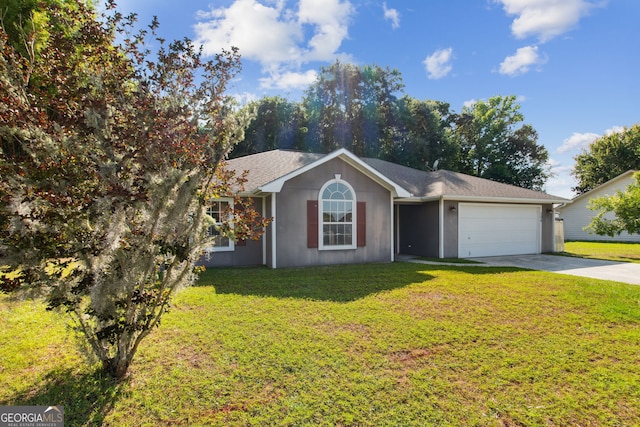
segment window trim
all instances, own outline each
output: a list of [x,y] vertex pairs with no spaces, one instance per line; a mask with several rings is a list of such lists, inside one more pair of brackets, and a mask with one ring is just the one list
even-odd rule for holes
[[[231,252],[235,251],[235,240],[229,237],[229,246],[216,246],[214,245],[207,248],[207,252]],[[234,199],[229,197],[221,197],[213,200],[212,199],[212,203],[221,202],[225,202],[229,204],[229,208],[231,213],[233,212],[234,208]],[[211,206],[207,206],[207,215],[211,216],[208,211]],[[232,222],[229,226],[233,229],[234,226]],[[216,225],[221,223],[220,221],[216,221]],[[209,234],[209,237],[213,238],[215,237]],[[209,230],[206,231],[209,233]]]
[[[357,196],[352,186],[348,182],[338,177],[326,182],[321,188],[318,195],[318,250],[350,250],[357,249]],[[352,215],[350,223],[344,223],[347,224],[351,224],[352,234],[352,242],[348,245],[324,245],[324,233],[323,233],[325,222],[323,216],[323,201],[328,199],[323,199],[323,194],[327,187],[333,183],[338,183],[347,187],[350,191],[352,195],[351,204],[352,202]]]

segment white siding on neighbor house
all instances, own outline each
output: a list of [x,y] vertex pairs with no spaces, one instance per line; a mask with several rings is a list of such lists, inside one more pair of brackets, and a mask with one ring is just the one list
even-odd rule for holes
[[[625,232],[618,236],[612,238],[608,236],[601,236],[589,233],[583,229],[591,222],[595,212],[586,207],[591,199],[615,194],[619,190],[624,191],[629,185],[635,181],[631,173],[603,184],[590,192],[575,198],[573,202],[557,209],[560,218],[563,219],[564,233],[564,240],[571,240],[604,241],[615,241],[640,242],[640,235],[636,234],[631,235]],[[611,215],[608,218],[612,219],[615,217]]]

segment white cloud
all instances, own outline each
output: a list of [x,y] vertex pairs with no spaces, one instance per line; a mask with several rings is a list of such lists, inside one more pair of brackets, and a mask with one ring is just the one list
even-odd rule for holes
[[348,27],[352,16],[355,10],[348,1],[334,0],[300,0],[298,16],[299,22],[303,24],[311,25],[315,32],[313,36],[308,43],[308,47],[305,51],[305,55],[304,62],[315,60],[324,61],[329,61],[334,59],[342,41],[348,37]]
[[[306,77],[294,78],[296,75],[309,77],[309,73],[300,73],[301,65],[314,61],[330,62],[345,55],[338,51],[344,39],[348,37],[349,26],[354,9],[349,0],[300,0],[295,2],[297,9],[287,6],[287,2],[282,0],[234,0],[230,6],[210,9],[198,13],[199,22],[195,24],[196,43],[201,44],[205,55],[212,55],[224,48],[235,46],[239,48],[242,58],[259,62],[264,73],[269,77],[264,78],[266,86],[284,88],[287,82],[296,85]],[[277,82],[277,78],[284,78],[282,82]]]
[[536,36],[543,43],[572,29],[578,24],[579,20],[590,12],[597,4],[584,0],[494,0],[502,5],[507,14],[516,16],[511,26],[512,34],[518,38],[524,38],[530,36]]
[[547,57],[541,57],[538,52],[538,46],[527,46],[518,49],[514,55],[506,57],[504,61],[500,65],[499,73],[512,76],[525,73],[529,71],[531,66],[537,65],[541,65],[547,62]]
[[471,108],[479,101],[476,99],[472,99],[463,102],[463,108]]
[[613,126],[612,128],[605,130],[604,134],[607,135],[611,135],[615,133],[621,133],[625,131],[625,128],[622,126]]
[[203,46],[204,55],[212,55],[219,52],[223,48],[234,46],[239,47],[241,55],[245,58],[258,61],[264,64],[269,64],[275,62],[290,61],[300,56],[300,48],[298,44],[302,37],[302,30],[296,21],[285,16],[286,12],[281,6],[271,7],[265,6],[254,0],[237,0],[227,8],[214,9],[208,12],[200,12],[199,17],[207,20],[195,23],[195,30],[197,42]]
[[[588,147],[593,142],[597,139],[602,137],[602,134],[592,133],[579,133],[575,132],[568,138],[564,139],[562,145],[557,148],[557,152],[562,153],[569,151],[574,151]],[[615,133],[620,133],[624,131],[624,127],[620,126],[612,126],[612,127],[604,131],[604,135],[611,135]]]
[[562,145],[556,149],[559,153],[563,153],[568,151],[572,151],[587,147],[590,144],[596,139],[602,136],[596,133],[579,133],[575,132],[568,138],[564,139]]
[[304,89],[316,80],[317,76],[317,72],[314,70],[310,70],[305,72],[285,72],[281,74],[275,73],[271,76],[259,79],[261,87],[267,89]]
[[545,191],[550,194],[570,199],[574,197],[574,193],[570,190],[577,185],[575,178],[570,174],[573,170],[573,166],[564,165],[560,162],[552,159],[550,159],[548,165],[552,174],[545,186]]
[[441,49],[426,57],[423,63],[428,74],[428,79],[439,79],[444,77],[451,72],[452,68],[451,61],[453,58],[453,48],[448,48],[446,49]]
[[396,29],[400,27],[400,17],[399,13],[396,9],[392,8],[387,8],[387,6],[386,2],[383,2],[383,4],[384,18],[390,21],[393,29]]
[[232,94],[233,98],[235,99],[239,106],[244,106],[250,103],[250,102],[258,100],[258,96],[256,94],[249,92],[241,92],[243,93]]

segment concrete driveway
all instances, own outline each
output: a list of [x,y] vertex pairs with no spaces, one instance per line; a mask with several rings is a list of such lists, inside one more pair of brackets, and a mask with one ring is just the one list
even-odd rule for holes
[[592,278],[608,280],[640,285],[640,264],[636,263],[617,262],[561,256],[540,254],[542,255],[523,255],[471,258],[472,260],[494,266],[503,266],[524,268]]

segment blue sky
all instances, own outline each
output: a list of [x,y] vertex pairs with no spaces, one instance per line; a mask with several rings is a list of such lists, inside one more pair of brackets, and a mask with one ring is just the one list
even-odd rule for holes
[[160,22],[160,35],[168,39],[188,37],[202,45],[206,54],[213,54],[224,47],[238,46],[243,59],[243,71],[229,92],[246,101],[277,94],[299,102],[304,89],[313,81],[320,67],[329,65],[338,59],[360,65],[375,64],[401,71],[406,93],[414,98],[446,101],[456,113],[467,103],[497,95],[517,95],[525,120],[539,132],[538,142],[548,148],[555,177],[548,181],[546,191],[557,196],[572,197],[571,187],[576,184],[570,174],[576,155],[598,136],[640,123],[640,0],[235,0],[119,0],[119,11],[139,13],[140,23],[147,24],[155,14]]

